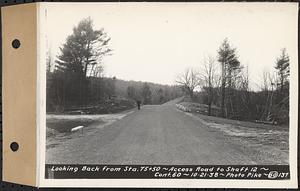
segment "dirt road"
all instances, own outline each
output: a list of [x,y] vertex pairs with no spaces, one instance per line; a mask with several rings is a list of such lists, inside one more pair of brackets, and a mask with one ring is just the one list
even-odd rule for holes
[[94,126],[86,127],[83,133],[78,132],[71,138],[62,141],[54,147],[47,149],[46,156],[46,163],[59,164],[136,164],[183,165],[187,164],[202,165],[211,165],[224,164],[228,165],[247,164],[288,164],[288,153],[279,149],[275,146],[270,145],[256,146],[252,143],[245,141],[241,138],[240,140],[227,135],[218,128],[213,128],[197,117],[190,116],[183,112],[176,109],[174,101],[163,105],[150,105],[142,106],[141,110],[137,110],[107,126],[100,128]]

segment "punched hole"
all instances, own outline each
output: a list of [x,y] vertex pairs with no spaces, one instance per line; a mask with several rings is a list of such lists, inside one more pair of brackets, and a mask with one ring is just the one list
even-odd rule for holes
[[12,47],[16,49],[20,47],[21,44],[19,40],[18,39],[14,39],[12,42]]
[[19,148],[19,146],[17,142],[12,142],[10,145],[11,150],[14,152],[16,152]]

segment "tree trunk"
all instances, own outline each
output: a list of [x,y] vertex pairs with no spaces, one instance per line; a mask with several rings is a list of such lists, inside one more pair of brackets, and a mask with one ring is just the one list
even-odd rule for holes
[[225,71],[226,73],[225,63],[222,63],[222,79],[221,94],[221,116],[224,117],[225,117],[225,93],[226,79],[226,75]]
[[194,97],[193,90],[189,90],[190,97],[193,102]]
[[225,84],[223,81],[221,89],[221,116],[224,117],[225,117]]
[[210,102],[208,105],[208,115],[211,116],[211,107],[212,103]]
[[208,112],[209,117],[211,114],[211,107],[213,100],[213,93],[212,88],[211,81],[209,81],[209,97]]

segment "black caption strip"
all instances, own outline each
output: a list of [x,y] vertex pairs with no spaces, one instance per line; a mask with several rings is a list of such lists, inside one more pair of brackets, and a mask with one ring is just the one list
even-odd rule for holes
[[144,179],[148,178],[159,179],[242,179],[265,180],[281,180],[290,179],[290,171],[288,165],[201,165],[197,166],[193,165],[173,165],[175,166],[167,165],[67,165],[69,164],[64,165],[46,164],[45,173],[45,178],[48,179],[107,179],[111,178],[118,179],[124,178],[125,179]]

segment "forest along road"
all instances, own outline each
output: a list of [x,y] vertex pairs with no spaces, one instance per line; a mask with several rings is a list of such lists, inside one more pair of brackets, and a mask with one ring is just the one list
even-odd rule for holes
[[259,146],[252,149],[251,145],[243,141],[235,142],[235,140],[223,134],[222,131],[211,128],[200,120],[176,109],[175,102],[172,101],[162,105],[146,105],[142,106],[141,110],[137,110],[123,118],[103,128],[100,128],[91,134],[84,134],[75,139],[69,139],[55,147],[47,149],[46,156],[46,163],[51,164],[126,164],[155,165],[153,164],[165,165],[203,165],[208,164],[212,165],[223,164],[229,165],[246,164],[286,164],[287,153],[283,154],[285,158],[274,161],[274,157],[270,155],[272,149],[277,150],[271,146]]

